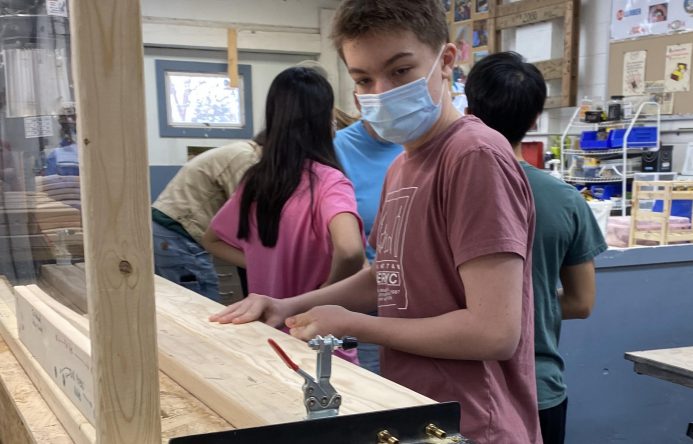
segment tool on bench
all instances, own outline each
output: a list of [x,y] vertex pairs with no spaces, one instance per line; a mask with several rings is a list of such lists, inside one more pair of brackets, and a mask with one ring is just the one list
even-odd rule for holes
[[318,336],[307,343],[317,354],[316,378],[298,366],[274,340],[268,339],[269,344],[289,368],[303,377],[303,401],[308,416],[304,421],[174,438],[169,444],[238,444],[252,442],[280,442],[284,444],[376,444],[474,444],[459,434],[460,403],[449,402],[367,413],[337,416],[343,399],[330,382],[332,353],[338,349],[346,350],[355,348],[359,342],[353,337],[338,338],[330,335],[324,337]]
[[356,348],[358,344],[356,338],[345,336],[341,340],[331,335],[325,337],[319,336],[309,341],[308,345],[317,352],[316,379],[298,366],[274,340],[268,339],[269,344],[289,368],[304,378],[303,390],[304,402],[307,412],[307,419],[316,419],[337,416],[341,402],[341,397],[330,383],[332,354],[334,350],[339,349],[346,350]]

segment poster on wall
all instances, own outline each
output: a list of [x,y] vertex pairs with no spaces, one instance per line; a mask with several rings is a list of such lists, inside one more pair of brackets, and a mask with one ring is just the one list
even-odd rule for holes
[[623,78],[622,95],[626,96],[643,95],[645,91],[645,74],[647,51],[633,51],[624,53],[623,72]]
[[471,0],[455,0],[454,13],[454,21],[463,21],[471,19],[471,13],[472,9]]
[[48,15],[67,17],[68,15],[67,0],[46,0],[46,11]]
[[674,94],[670,92],[665,92],[665,81],[661,80],[656,81],[645,81],[645,89],[646,95],[648,95],[650,100],[657,102],[660,106],[660,113],[663,115],[669,115],[673,114],[674,102]]
[[612,41],[634,38],[651,35],[658,35],[686,31],[693,31],[693,0],[672,0],[668,1],[658,0],[612,0],[611,35]]
[[665,92],[671,92],[690,91],[690,87],[691,79],[690,75],[691,63],[691,53],[693,49],[693,44],[689,43],[688,44],[674,45],[667,45],[665,57],[665,70],[664,74],[665,86]]

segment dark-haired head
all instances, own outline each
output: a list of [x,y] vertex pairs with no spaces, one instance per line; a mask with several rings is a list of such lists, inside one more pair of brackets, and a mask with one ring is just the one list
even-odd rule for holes
[[521,55],[514,52],[502,52],[489,55],[475,64],[469,73],[465,86],[469,112],[500,133],[514,146],[520,143],[527,132],[533,125],[543,110],[547,92],[544,79],[540,71],[533,65],[524,61]]
[[310,171],[311,163],[316,162],[340,169],[333,145],[333,126],[332,122],[333,94],[331,86],[326,79],[313,69],[302,67],[292,67],[283,71],[273,80],[267,96],[265,117],[266,121],[261,160],[247,171],[244,179],[245,183],[241,204],[238,234],[239,238],[247,239],[249,234],[248,218],[252,202],[256,204],[256,212],[259,233],[263,245],[271,247],[276,245],[280,216],[284,205],[297,188],[306,169]]

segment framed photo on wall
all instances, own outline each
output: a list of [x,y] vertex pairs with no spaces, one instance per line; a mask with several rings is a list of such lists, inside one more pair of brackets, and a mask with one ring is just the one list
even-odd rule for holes
[[234,88],[230,86],[226,64],[168,60],[155,60],[157,84],[159,127],[161,137],[195,138],[223,138],[248,139],[253,137],[251,66],[247,65],[238,65],[239,77],[239,87]]

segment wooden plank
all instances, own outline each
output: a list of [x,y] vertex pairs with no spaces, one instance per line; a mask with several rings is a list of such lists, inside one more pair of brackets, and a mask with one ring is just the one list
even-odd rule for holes
[[84,314],[88,313],[88,304],[86,290],[86,281],[84,272],[78,270],[72,266],[68,266],[51,264],[41,265],[40,272],[40,282],[45,283],[54,288],[59,292],[63,299],[67,300],[75,306]]
[[567,96],[559,95],[560,96],[555,96],[547,97],[545,103],[545,109],[560,108],[564,102],[564,101]]
[[43,443],[60,444],[73,444],[73,442],[24,371],[2,338],[0,338],[0,442],[8,444],[39,444]]
[[14,294],[12,288],[5,281],[0,281],[0,333],[15,357],[62,425],[76,444],[93,444],[96,440],[96,433],[94,428],[74,405],[62,392],[19,340],[18,335],[17,322],[14,310]]
[[565,2],[564,27],[564,47],[563,56],[564,58],[561,89],[563,97],[562,106],[567,107],[575,106],[577,99],[577,88],[578,84],[577,79],[578,72],[577,68],[579,48],[579,5],[575,0]]
[[[232,426],[164,374],[160,373],[162,430],[161,443],[167,443],[172,437],[202,433],[207,433],[231,429]],[[93,427],[89,424],[74,406],[55,386],[48,376],[18,340],[16,333],[16,319],[13,312],[5,301],[10,301],[14,305],[11,287],[4,282],[0,282],[0,332],[4,336],[14,328],[14,335],[12,339],[15,346],[12,352],[20,354],[23,368],[29,363],[29,369],[26,374],[39,377],[37,385],[46,399],[54,402],[50,404],[52,409],[60,413],[61,422],[68,424],[66,428],[78,443],[92,443],[95,439]],[[5,370],[7,361],[0,359],[0,370]],[[37,440],[37,443],[49,442],[53,443],[53,440]],[[87,433],[85,437],[81,429],[85,429]]]
[[556,4],[521,13],[498,17],[496,19],[495,26],[497,30],[499,30],[521,26],[542,22],[564,17],[566,10],[565,4]]
[[94,424],[93,384],[91,374],[91,366],[90,346],[88,338],[25,287],[15,287],[17,297],[16,302],[16,314],[19,339],[55,383],[89,421]]
[[30,292],[43,303],[52,309],[56,313],[69,323],[88,339],[89,335],[89,323],[87,318],[64,305],[55,299],[36,285],[29,285],[25,287],[15,287],[15,291],[22,291],[23,288]]
[[535,63],[534,64],[539,70],[542,74],[545,80],[562,79],[564,67],[564,59],[554,59]]
[[[221,325],[207,321],[208,316],[222,309],[221,305],[156,275],[155,279],[158,314],[167,316],[210,341],[215,341],[234,364],[234,371],[258,383],[274,385],[274,382],[261,382],[268,379],[280,381],[284,387],[278,385],[276,390],[289,390],[288,395],[278,392],[277,396],[293,396],[294,402],[281,403],[284,421],[297,420],[305,416],[300,387],[303,381],[280,361],[267,344],[268,337],[275,339],[301,368],[314,373],[316,355],[305,343],[267,325],[257,322],[240,325]],[[369,412],[432,403],[431,399],[417,393],[341,359],[334,359],[331,382],[344,398],[340,413],[345,414]],[[276,407],[267,408],[263,405],[252,407],[252,416],[261,417],[268,424],[275,420],[278,414]],[[253,423],[254,418],[248,415],[229,421],[238,427]],[[231,387],[238,392],[233,396],[240,396],[241,392],[246,391],[245,397],[252,398],[254,387],[246,385],[241,387]],[[207,357],[197,366],[204,367],[221,365],[218,359]],[[184,356],[185,351],[173,351]]]
[[[236,427],[249,427],[301,420],[305,415],[301,391],[302,379],[289,370],[276,356],[266,343],[266,339],[271,337],[280,343],[304,369],[313,372],[316,354],[306,344],[262,323],[253,323],[236,326],[214,324],[207,321],[209,315],[220,310],[221,305],[158,276],[154,278],[156,287],[159,355],[161,370]],[[334,359],[332,383],[344,397],[341,413],[358,413],[432,403],[432,400],[340,359]]]
[[237,31],[233,28],[227,28],[227,66],[230,86],[233,88],[237,88],[241,85],[239,83],[238,66],[237,41]]
[[564,4],[566,0],[524,0],[511,3],[501,4],[496,6],[496,17],[508,16],[527,12],[544,7],[556,5]]
[[85,256],[89,258],[86,273],[89,312],[91,323],[92,369],[95,386],[95,418],[98,443],[151,444],[161,442],[161,427],[153,279],[153,262],[146,131],[145,120],[141,13],[139,0],[78,0],[69,3],[71,16],[70,25],[77,110],[84,221]]

